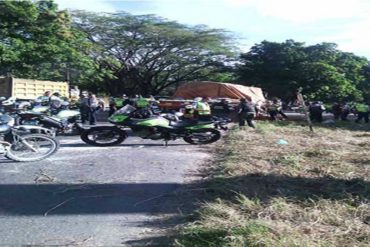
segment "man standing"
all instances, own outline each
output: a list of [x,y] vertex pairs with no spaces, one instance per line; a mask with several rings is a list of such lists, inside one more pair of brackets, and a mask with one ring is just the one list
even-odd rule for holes
[[315,121],[321,123],[323,120],[323,112],[325,111],[325,107],[323,106],[322,102],[318,101],[313,101],[309,106],[309,113],[311,121]]
[[256,116],[257,110],[256,105],[255,105],[250,101],[247,102],[246,99],[242,98],[239,103],[238,108],[239,125],[240,127],[245,126],[245,121],[247,121],[248,126],[254,128],[255,128],[255,126],[253,122],[254,117]]
[[89,95],[88,99],[89,113],[89,121],[90,125],[95,125],[96,123],[96,113],[99,109],[103,108],[104,110],[104,102],[98,99],[95,94],[94,94],[90,92]]
[[88,92],[84,91],[83,91],[80,97],[79,104],[80,111],[81,115],[81,119],[83,125],[84,124],[89,120],[89,110],[90,112],[89,103]]

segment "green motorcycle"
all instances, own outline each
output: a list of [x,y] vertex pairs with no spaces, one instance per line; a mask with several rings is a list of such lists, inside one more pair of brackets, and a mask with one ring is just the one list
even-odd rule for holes
[[220,131],[217,130],[213,121],[204,122],[188,121],[177,121],[169,117],[149,114],[147,110],[141,109],[137,109],[130,105],[126,105],[126,106],[118,110],[109,118],[109,122],[114,124],[114,126],[96,126],[86,130],[81,134],[81,138],[85,143],[96,146],[113,146],[121,143],[129,136],[124,128],[130,128],[135,135],[144,139],[157,140],[164,140],[166,146],[169,140],[175,140],[182,137],[185,142],[196,145],[213,143],[220,139],[221,135]]

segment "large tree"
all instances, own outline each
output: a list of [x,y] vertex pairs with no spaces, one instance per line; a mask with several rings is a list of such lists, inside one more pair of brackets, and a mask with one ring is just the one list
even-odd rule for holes
[[292,98],[298,88],[303,88],[303,92],[311,99],[332,100],[359,100],[364,98],[369,90],[368,76],[366,72],[369,66],[367,59],[348,53],[338,50],[336,44],[330,43],[323,43],[306,47],[303,43],[296,42],[292,40],[287,40],[286,42],[280,43],[264,41],[260,44],[253,46],[249,52],[241,55],[241,59],[242,63],[238,71],[240,81],[251,83],[262,87],[271,95],[286,98]]
[[95,44],[96,50],[90,54],[99,66],[102,82],[97,80],[89,85],[103,89],[112,94],[119,94],[124,93],[157,94],[168,88],[184,81],[209,78],[215,72],[220,73],[224,71],[226,63],[233,59],[233,54],[229,35],[222,30],[208,28],[204,26],[191,27],[150,15],[136,16],[125,13],[107,14],[97,14],[78,11],[73,13],[75,27],[87,34],[90,41]]
[[0,76],[9,73],[19,77],[39,79],[60,80],[68,79],[67,74],[72,74],[75,80],[80,79],[84,76],[88,76],[85,73],[93,68],[93,61],[81,51],[89,49],[89,44],[85,42],[83,33],[77,31],[72,29],[70,15],[65,11],[58,11],[57,6],[53,1],[46,0],[40,1],[17,1],[5,0],[0,2]]

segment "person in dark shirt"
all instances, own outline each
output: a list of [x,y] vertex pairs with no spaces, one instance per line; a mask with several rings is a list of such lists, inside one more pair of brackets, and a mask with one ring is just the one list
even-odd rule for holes
[[316,122],[317,122],[321,123],[323,120],[323,113],[325,110],[325,108],[322,102],[318,101],[313,101],[315,102],[310,103],[309,108],[309,113],[311,121]]
[[245,126],[245,122],[247,122],[248,126],[254,128],[255,128],[255,126],[253,122],[254,117],[256,116],[257,110],[256,105],[251,102],[252,101],[247,101],[246,99],[242,98],[239,103],[238,108],[239,125],[240,127]]

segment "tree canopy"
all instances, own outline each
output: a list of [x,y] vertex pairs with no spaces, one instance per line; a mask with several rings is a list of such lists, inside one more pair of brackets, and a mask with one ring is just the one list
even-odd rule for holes
[[79,32],[71,28],[71,20],[69,14],[65,11],[58,11],[57,6],[53,1],[46,0],[42,1],[17,1],[5,0],[0,2],[0,74],[12,73],[14,76],[35,79],[63,80],[68,79],[67,74],[74,74],[76,80],[82,77],[89,68],[93,67],[92,60],[80,51],[88,49],[89,44],[84,41],[83,33]]
[[360,100],[370,98],[370,69],[369,62],[366,58],[338,50],[335,43],[323,43],[307,46],[303,43],[290,40],[281,43],[265,41],[255,45],[238,59],[235,39],[232,34],[224,30],[210,28],[206,26],[188,26],[153,15],[133,15],[126,13],[93,13],[81,11],[68,12],[58,10],[57,5],[51,0],[36,1],[26,0],[22,1],[2,0],[0,4],[0,76],[10,73],[18,77],[34,79],[63,80],[68,79],[74,83],[96,92],[106,92],[113,95],[128,94],[141,94],[145,95],[169,92],[182,82],[196,80],[209,80],[225,82],[238,82],[242,84],[260,86],[271,96],[286,98],[293,98],[298,88],[302,88],[305,95],[310,99],[331,100]]
[[287,40],[286,42],[280,43],[264,41],[253,46],[250,51],[241,55],[241,64],[238,69],[239,81],[252,83],[263,88],[271,95],[286,98],[291,98],[295,96],[295,92],[301,87],[309,99],[331,100],[361,100],[368,97],[370,88],[368,70],[369,72],[369,61],[365,58],[357,56],[351,53],[343,52],[337,49],[337,45],[332,43],[323,43],[306,47],[303,43]]
[[127,13],[105,14],[99,14],[79,11],[73,13],[74,21],[74,26],[87,35],[89,40],[95,45],[96,49],[90,54],[99,66],[102,81],[96,81],[90,84],[114,94],[123,93],[157,94],[170,87],[184,81],[200,79],[206,79],[214,75],[214,73],[224,71],[225,65],[230,59],[234,58],[231,45],[231,39],[225,31],[216,29],[211,29],[204,26],[191,27],[174,22],[151,15],[134,16]]

